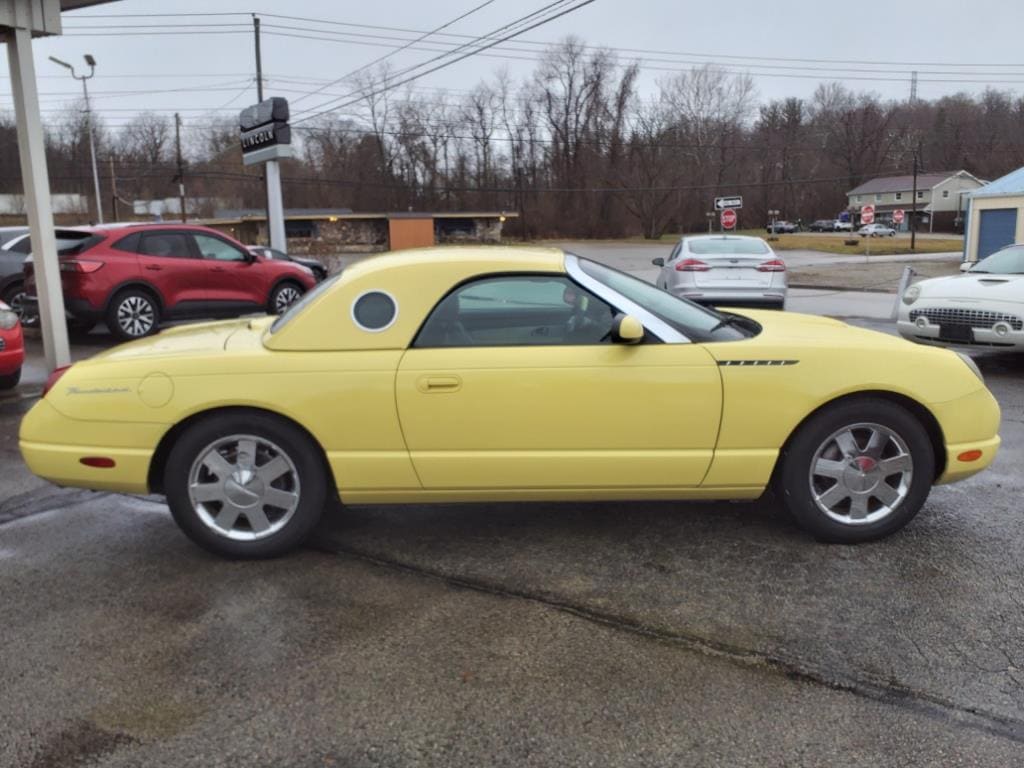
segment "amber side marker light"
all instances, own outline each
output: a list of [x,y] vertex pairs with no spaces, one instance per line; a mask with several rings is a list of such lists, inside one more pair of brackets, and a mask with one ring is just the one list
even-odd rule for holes
[[115,462],[112,458],[104,457],[80,457],[80,463],[86,466],[97,468],[112,468],[116,466]]
[[983,454],[983,450],[971,450],[960,453],[957,457],[958,461],[965,462],[972,462],[981,458]]

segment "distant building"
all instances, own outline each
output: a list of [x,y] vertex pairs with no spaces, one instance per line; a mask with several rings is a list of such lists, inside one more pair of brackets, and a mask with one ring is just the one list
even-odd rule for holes
[[1024,168],[1020,168],[969,193],[966,217],[964,256],[966,261],[977,261],[1010,244],[1024,243]]
[[[919,173],[917,177],[916,202],[918,229],[926,226],[929,231],[962,231],[967,195],[986,183],[964,170],[938,173]],[[904,222],[897,229],[908,231],[913,206],[915,202],[914,179],[912,175],[874,178],[847,192],[849,209],[856,215],[864,205],[874,205],[876,222],[893,225],[893,211],[900,209],[905,212]]]

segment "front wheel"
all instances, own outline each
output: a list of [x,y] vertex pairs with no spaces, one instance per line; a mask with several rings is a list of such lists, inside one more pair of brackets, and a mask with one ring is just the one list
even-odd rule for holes
[[271,293],[268,310],[270,314],[280,315],[287,311],[303,294],[303,289],[291,282],[285,282],[276,286]]
[[317,448],[303,432],[290,423],[266,413],[236,412],[211,416],[188,429],[171,449],[166,466],[164,487],[173,518],[188,537],[207,550],[231,558],[265,558],[279,556],[300,545],[320,519],[328,494],[328,475]]
[[17,386],[20,380],[22,370],[20,367],[10,374],[0,375],[0,390],[10,390]]
[[853,400],[827,408],[810,419],[795,436],[783,454],[775,488],[798,525],[821,541],[852,544],[882,538],[902,528],[916,515],[926,500],[935,476],[935,456],[928,434],[916,417],[903,408],[887,400],[867,398]]

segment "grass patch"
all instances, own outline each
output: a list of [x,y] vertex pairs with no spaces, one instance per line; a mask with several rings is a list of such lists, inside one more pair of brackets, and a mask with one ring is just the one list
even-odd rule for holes
[[[775,251],[800,250],[811,250],[842,255],[865,255],[870,245],[870,255],[894,255],[957,252],[963,249],[963,240],[959,237],[923,237],[919,235],[916,239],[916,246],[912,251],[909,234],[900,234],[891,238],[862,238],[854,233],[795,233],[776,235],[777,239],[769,243]],[[668,243],[677,241],[682,235],[676,234],[665,234],[658,240],[649,240],[639,237],[627,238],[622,241],[607,241],[612,242],[647,243]],[[768,234],[762,229],[739,230],[734,234],[768,238]],[[849,239],[857,239],[859,244],[851,246],[843,243]]]

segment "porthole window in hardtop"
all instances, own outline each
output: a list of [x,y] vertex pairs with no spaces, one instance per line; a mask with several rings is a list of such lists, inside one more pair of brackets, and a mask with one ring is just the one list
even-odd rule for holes
[[480,279],[458,287],[435,307],[416,339],[414,347],[522,346],[545,345],[583,345],[609,343],[615,311],[610,305],[562,275],[497,276]]
[[383,291],[376,290],[366,292],[357,298],[353,305],[352,312],[353,319],[358,326],[365,330],[372,331],[381,331],[391,326],[397,317],[397,304],[391,295]]

